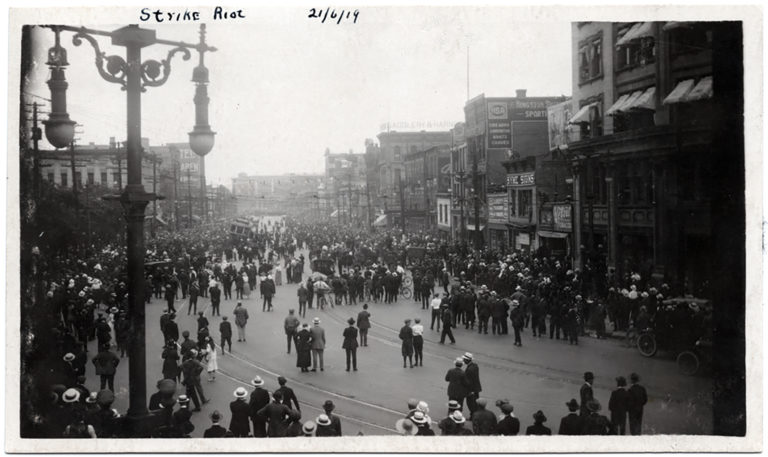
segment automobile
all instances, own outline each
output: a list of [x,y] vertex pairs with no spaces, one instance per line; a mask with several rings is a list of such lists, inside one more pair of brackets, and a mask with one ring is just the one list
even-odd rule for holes
[[335,260],[331,259],[316,258],[311,261],[311,268],[313,272],[319,272],[328,276],[333,276],[335,273]]
[[644,357],[654,357],[659,350],[673,353],[676,357],[682,352],[690,349],[707,330],[702,320],[691,319],[689,310],[695,308],[700,310],[703,316],[711,310],[711,304],[709,300],[690,297],[676,297],[662,301],[648,329],[639,329],[636,341],[637,348]]

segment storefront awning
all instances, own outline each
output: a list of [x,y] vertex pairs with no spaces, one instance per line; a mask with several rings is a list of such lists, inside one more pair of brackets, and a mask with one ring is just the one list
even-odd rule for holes
[[616,47],[627,45],[636,31],[644,23],[636,23],[616,42]]
[[568,234],[563,232],[555,232],[551,231],[539,230],[537,233],[539,237],[549,238],[553,238],[562,239],[567,238]]
[[635,98],[631,105],[622,108],[625,110],[634,109],[642,109],[656,111],[655,89],[656,91],[655,85],[647,89],[640,94],[637,98]]
[[663,101],[663,105],[672,104],[682,102],[684,98],[691,90],[694,86],[694,79],[685,79],[687,80],[680,81],[670,93]]
[[[467,229],[470,230],[474,231],[475,229],[475,225],[473,224],[467,224]],[[485,225],[480,225],[479,228],[480,231],[484,231],[485,229]]]
[[607,110],[605,114],[608,115],[614,115],[618,110],[627,100],[630,96],[632,94],[624,94]]
[[628,45],[630,41],[643,38],[648,37],[653,35],[653,22],[642,22],[636,24],[630,28],[628,32],[623,35],[616,43],[616,47]]
[[635,102],[639,97],[643,95],[643,91],[635,91],[630,94],[626,99],[623,104],[615,108],[614,114],[621,112],[622,113],[626,112]]
[[590,122],[589,121],[589,111],[591,107],[596,105],[596,103],[592,103],[584,106],[573,116],[569,119],[568,124],[586,123]]
[[387,215],[379,215],[376,219],[373,224],[374,227],[379,227],[388,225],[387,224]]
[[684,97],[683,101],[688,102],[701,100],[708,99],[712,98],[713,94],[713,82],[711,76],[708,76],[701,79],[691,91]]
[[688,28],[692,27],[690,22],[675,21],[667,21],[662,27],[662,31],[667,32],[675,29],[682,28]]

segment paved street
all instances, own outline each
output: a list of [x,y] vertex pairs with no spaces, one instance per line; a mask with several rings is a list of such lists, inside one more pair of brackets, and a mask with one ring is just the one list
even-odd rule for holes
[[[712,431],[711,416],[699,412],[710,410],[711,381],[704,377],[688,377],[679,373],[673,359],[662,353],[653,358],[642,357],[635,348],[625,348],[620,341],[581,338],[579,346],[571,346],[561,341],[531,338],[530,329],[523,333],[523,347],[512,346],[513,336],[478,335],[463,328],[455,329],[456,345],[439,345],[439,332],[429,330],[430,313],[412,300],[400,299],[396,304],[369,303],[373,327],[369,332],[369,346],[358,349],[358,372],[345,372],[345,355],[341,347],[343,330],[349,317],[356,317],[362,306],[340,306],[322,311],[310,309],[302,322],[310,322],[317,315],[326,331],[325,372],[301,373],[296,366],[295,350],[286,355],[283,321],[290,308],[297,308],[296,284],[278,286],[273,312],[262,312],[257,290],[243,304],[249,309],[250,319],[247,326],[247,343],[233,342],[234,353],[218,357],[219,369],[215,382],[207,382],[206,373],[202,375],[204,392],[211,401],[192,417],[196,428],[192,436],[200,436],[210,424],[209,415],[215,408],[224,413],[226,426],[229,422],[229,405],[235,387],[244,386],[250,390],[250,380],[257,375],[265,379],[267,389],[273,392],[278,386],[276,378],[282,374],[296,393],[302,406],[302,420],[316,419],[325,400],[332,399],[343,422],[343,434],[394,434],[394,422],[404,414],[409,397],[428,401],[432,419],[437,422],[445,416],[447,400],[445,374],[453,365],[453,360],[469,350],[479,365],[483,389],[481,396],[489,399],[489,408],[498,413],[492,402],[502,397],[510,400],[523,429],[532,423],[531,414],[540,409],[549,417],[548,424],[556,433],[560,418],[567,412],[564,402],[577,397],[584,370],[596,374],[595,397],[601,402],[605,415],[615,376],[638,372],[651,397],[645,411],[644,433],[706,434]],[[154,298],[147,308],[147,388],[149,397],[161,376],[163,339],[158,326],[165,302]],[[403,369],[398,331],[406,317],[420,317],[425,325],[424,366]],[[128,362],[125,358],[118,368],[115,407],[122,412],[128,409]],[[180,331],[187,330],[196,335],[196,316],[186,316],[186,299],[176,302]],[[200,297],[197,309],[205,309],[217,345],[219,317],[210,317],[209,299]],[[236,300],[222,301],[221,313],[231,316]],[[96,390],[98,379],[88,363],[89,388]],[[183,393],[184,387],[179,384],[178,393]],[[94,355],[93,342],[89,354]]]

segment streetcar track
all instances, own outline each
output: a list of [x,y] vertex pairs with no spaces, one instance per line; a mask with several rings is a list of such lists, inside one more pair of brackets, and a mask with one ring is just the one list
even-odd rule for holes
[[231,353],[232,356],[243,363],[277,378],[277,377],[282,376],[287,380],[293,383],[324,394],[372,408],[399,416],[403,416],[402,412],[390,409],[386,407],[354,398],[318,387],[314,385],[294,378],[290,378],[272,371],[248,359],[237,356],[235,353]]
[[[334,416],[363,425],[380,429],[397,434],[397,430],[373,423],[351,416],[339,414],[334,411]],[[223,370],[218,370],[218,373],[227,378],[233,381],[245,385],[243,386],[251,387],[252,385],[248,382],[228,373]],[[326,411],[321,407],[315,406],[308,402],[303,401],[302,406],[324,413]]]

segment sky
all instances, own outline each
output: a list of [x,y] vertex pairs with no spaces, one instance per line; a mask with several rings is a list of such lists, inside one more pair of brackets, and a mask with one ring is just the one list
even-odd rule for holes
[[[174,23],[148,21],[139,25],[156,30],[158,38],[196,43],[201,21],[207,23],[207,42],[219,50],[205,56],[209,71],[210,125],[216,133],[216,144],[206,159],[206,174],[213,183],[229,184],[236,174],[322,173],[324,150],[363,153],[365,138],[375,138],[386,122],[397,125],[397,130],[447,130],[462,119],[469,73],[469,99],[484,92],[485,96],[514,96],[516,89],[526,89],[528,96],[571,96],[571,35],[570,22],[521,14],[519,9],[500,7],[359,7],[357,24],[347,20],[339,24],[308,17],[308,7],[277,8],[248,8],[245,20],[212,21],[212,8],[202,8],[200,22]],[[72,32],[62,33],[62,45],[68,50],[68,112],[78,124],[79,143],[107,144],[110,137],[125,138],[125,92],[100,78],[94,64],[94,51],[86,41],[79,48],[72,44]],[[192,69],[197,63],[197,54],[185,62],[178,53],[172,62],[170,78],[164,86],[149,89],[142,95],[142,136],[150,139],[150,145],[186,141],[194,123]],[[35,31],[35,66],[26,92],[48,98],[46,52],[53,43],[53,33],[46,28]],[[128,22],[96,23],[70,21],[66,24],[113,31]],[[142,51],[142,59],[163,59],[170,48],[156,44]],[[107,37],[98,38],[103,52],[124,56],[124,48],[112,47]],[[184,7],[165,7],[166,11],[184,11]],[[138,23],[138,7],[131,21]]]

